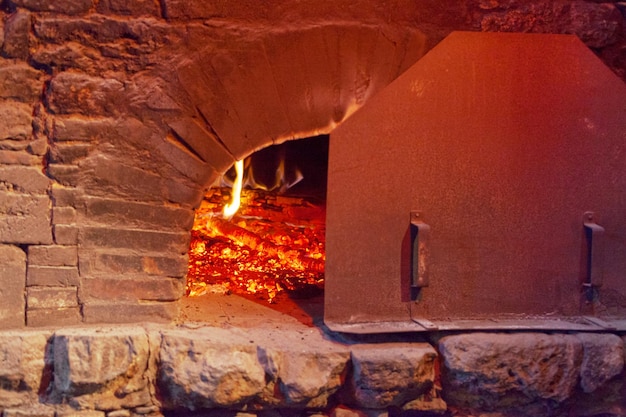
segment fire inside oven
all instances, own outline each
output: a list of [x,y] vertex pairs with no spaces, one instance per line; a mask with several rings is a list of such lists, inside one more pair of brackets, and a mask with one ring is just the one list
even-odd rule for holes
[[328,142],[328,135],[285,142],[263,149],[240,161],[221,177],[219,183],[209,189],[196,213],[189,254],[189,266],[186,291],[187,296],[199,296],[209,293],[250,295],[269,303],[276,303],[284,296],[302,298],[318,296],[323,292],[325,255],[325,208]]

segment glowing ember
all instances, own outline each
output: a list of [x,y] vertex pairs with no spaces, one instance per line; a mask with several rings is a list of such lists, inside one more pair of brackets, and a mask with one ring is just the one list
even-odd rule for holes
[[192,241],[189,253],[190,259],[187,286],[187,294],[192,297],[210,292],[252,294],[274,303],[279,293],[286,292],[292,296],[306,296],[319,294],[323,286],[325,253],[324,247],[325,211],[323,203],[317,203],[305,198],[279,196],[261,190],[243,190],[241,194],[241,208],[230,220],[223,219],[220,212],[229,189],[218,188],[210,190],[197,213],[192,233]]

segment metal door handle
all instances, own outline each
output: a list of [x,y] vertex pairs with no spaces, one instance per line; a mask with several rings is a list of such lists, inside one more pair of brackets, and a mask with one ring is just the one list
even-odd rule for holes
[[428,261],[429,255],[429,244],[430,226],[423,221],[422,214],[413,210],[410,214],[412,251],[411,260],[411,299],[414,300],[416,298],[419,288],[426,287],[429,285]]
[[587,297],[590,302],[594,296],[594,287],[601,287],[603,280],[603,270],[604,234],[605,230],[602,226],[598,225],[595,221],[593,212],[585,212],[583,216],[583,223],[587,247],[587,264],[585,280],[583,284],[587,291]]

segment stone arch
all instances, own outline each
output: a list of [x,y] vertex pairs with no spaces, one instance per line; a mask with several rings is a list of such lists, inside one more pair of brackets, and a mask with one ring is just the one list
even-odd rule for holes
[[288,30],[246,31],[234,40],[214,39],[201,48],[175,51],[176,61],[168,60],[151,70],[137,74],[128,80],[105,79],[67,71],[52,78],[48,91],[49,106],[55,114],[54,135],[47,172],[57,183],[52,191],[55,210],[76,209],[76,238],[80,268],[79,300],[85,322],[119,322],[161,318],[168,320],[176,315],[176,301],[183,295],[187,264],[187,253],[194,208],[198,205],[206,188],[235,161],[263,147],[288,140],[329,132],[380,89],[389,83],[426,52],[426,36],[414,29],[357,24],[328,24]]

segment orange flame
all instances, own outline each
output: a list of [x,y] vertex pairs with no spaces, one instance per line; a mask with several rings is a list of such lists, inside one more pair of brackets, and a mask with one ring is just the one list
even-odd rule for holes
[[236,177],[232,187],[231,196],[231,202],[225,205],[223,211],[223,217],[228,219],[232,218],[239,209],[241,202],[241,194],[243,182],[243,176],[244,172],[243,165],[243,160],[239,160],[234,163],[236,173]]

